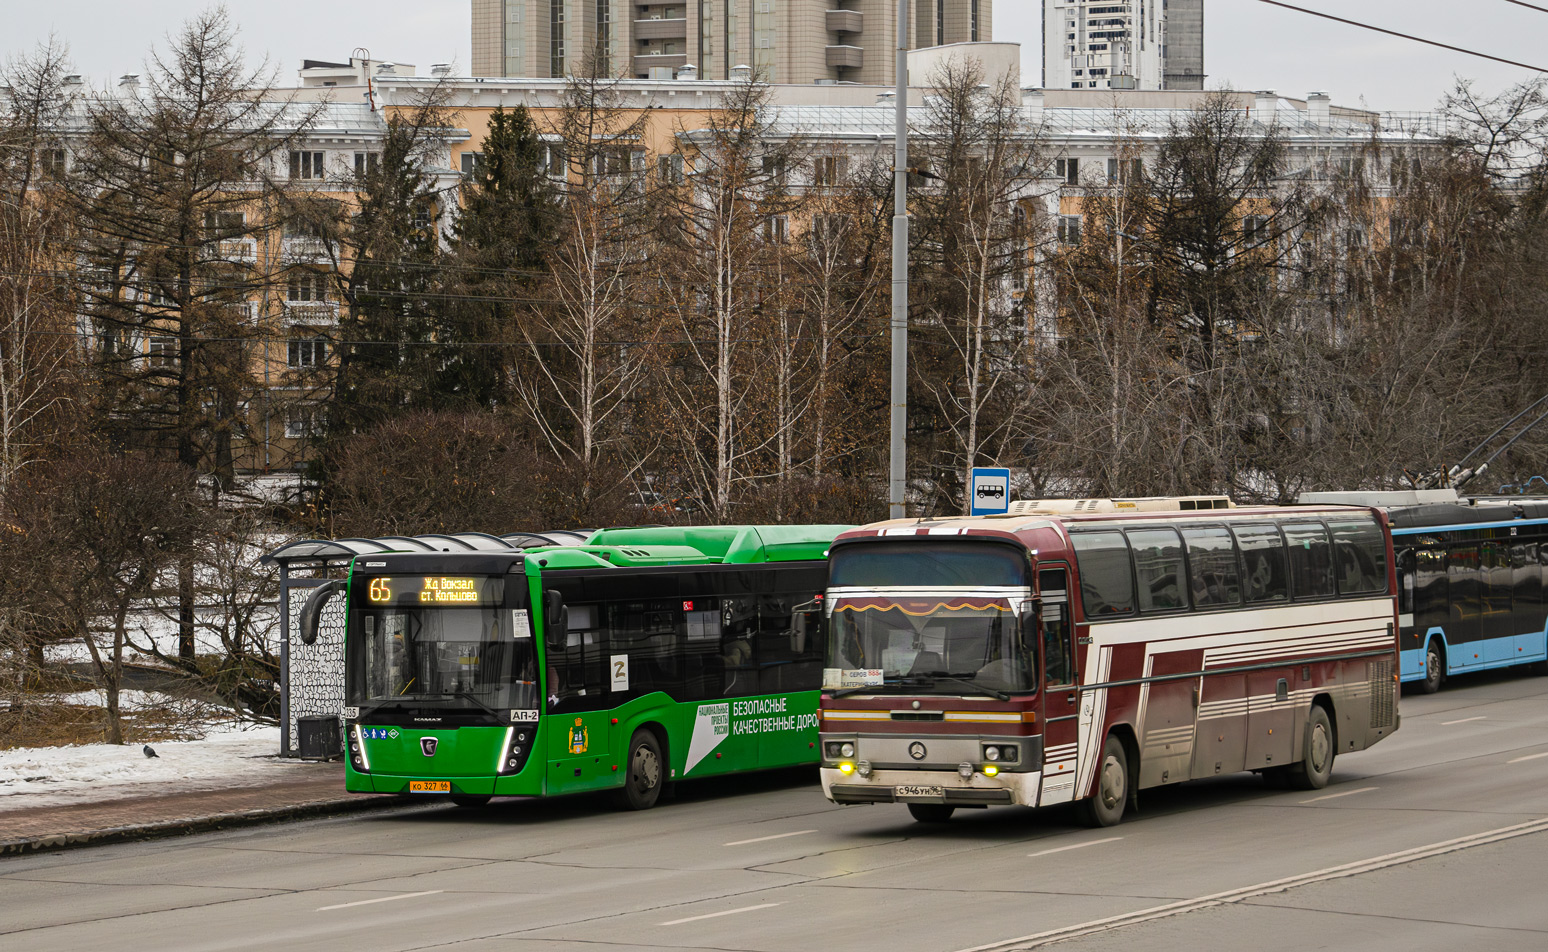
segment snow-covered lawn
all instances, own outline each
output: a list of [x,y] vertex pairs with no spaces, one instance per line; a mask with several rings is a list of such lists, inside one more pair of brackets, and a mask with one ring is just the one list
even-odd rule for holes
[[95,744],[40,748],[22,748],[0,751],[0,811],[202,789],[233,787],[282,780],[297,762],[279,759],[280,728],[229,724],[213,726],[203,740],[158,742],[152,745],[158,756],[148,759],[138,744],[122,746]]

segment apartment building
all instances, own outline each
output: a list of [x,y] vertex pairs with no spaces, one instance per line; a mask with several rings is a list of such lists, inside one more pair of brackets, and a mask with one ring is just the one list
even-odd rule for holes
[[[731,79],[738,67],[749,67],[766,81],[776,83],[849,82],[880,85],[891,81],[896,40],[896,0],[472,0],[473,75],[487,77],[559,78],[583,69],[593,55],[604,74],[632,79]],[[915,48],[992,40],[992,0],[915,0],[908,33]]]
[[1043,87],[1053,89],[1203,90],[1203,0],[1043,0]]

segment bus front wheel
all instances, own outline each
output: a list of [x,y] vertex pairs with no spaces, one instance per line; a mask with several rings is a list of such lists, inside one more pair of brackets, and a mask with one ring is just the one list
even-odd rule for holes
[[634,810],[643,810],[654,806],[660,796],[663,785],[663,762],[658,743],[654,734],[647,730],[637,730],[630,741],[624,787],[616,794],[619,807]]
[[1127,754],[1120,738],[1109,734],[1105,740],[1096,780],[1096,789],[1092,796],[1080,802],[1079,807],[1082,817],[1087,824],[1094,827],[1109,827],[1118,824],[1122,819],[1129,796],[1129,770]]
[[916,821],[924,823],[943,823],[948,822],[953,814],[955,807],[943,804],[919,803],[908,803],[908,809],[911,815]]
[[1426,647],[1424,677],[1420,683],[1422,692],[1426,694],[1432,694],[1438,691],[1444,679],[1443,663],[1444,657],[1437,641],[1431,640]]
[[453,804],[461,808],[476,808],[484,806],[489,803],[491,799],[491,795],[481,795],[455,794],[450,797]]

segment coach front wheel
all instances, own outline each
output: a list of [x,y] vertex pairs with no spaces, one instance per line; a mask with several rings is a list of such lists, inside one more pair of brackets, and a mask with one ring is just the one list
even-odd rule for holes
[[944,823],[950,820],[955,808],[951,806],[942,804],[908,803],[908,811],[916,821],[924,823]]
[[655,805],[662,791],[664,774],[659,746],[654,734],[647,730],[640,730],[635,732],[631,740],[627,761],[627,771],[623,788],[617,792],[617,802],[620,807],[635,810],[647,809]]
[[1320,789],[1326,786],[1331,776],[1336,753],[1336,745],[1333,730],[1326,710],[1321,705],[1313,705],[1310,710],[1303,740],[1303,750],[1300,762],[1292,765],[1287,775],[1293,788],[1305,790]]
[[1097,788],[1092,796],[1082,801],[1079,806],[1084,822],[1095,827],[1106,827],[1116,825],[1122,819],[1129,795],[1129,768],[1126,752],[1121,740],[1109,734],[1105,740],[1097,777]]

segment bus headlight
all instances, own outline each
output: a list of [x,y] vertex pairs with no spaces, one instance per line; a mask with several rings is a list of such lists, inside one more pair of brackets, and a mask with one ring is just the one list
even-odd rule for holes
[[999,761],[1000,757],[1000,748],[995,745],[989,745],[984,748],[984,759],[991,762]]
[[855,747],[853,743],[845,742],[840,747],[840,756],[847,758],[853,757],[855,753]]

